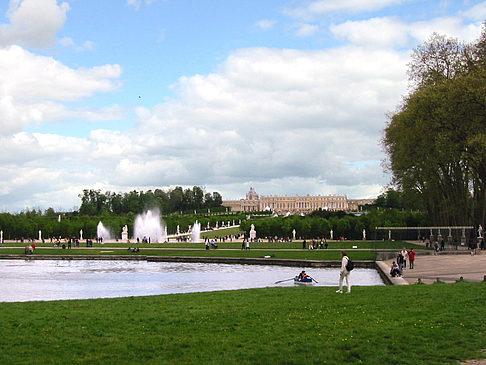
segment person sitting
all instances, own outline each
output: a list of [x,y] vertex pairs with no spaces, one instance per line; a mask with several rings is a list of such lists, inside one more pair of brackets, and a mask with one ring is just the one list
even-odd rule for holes
[[305,279],[309,277],[304,270],[299,274],[298,278],[301,279],[299,280]]
[[402,273],[398,264],[394,261],[393,261],[391,269],[390,274],[392,277],[402,276]]

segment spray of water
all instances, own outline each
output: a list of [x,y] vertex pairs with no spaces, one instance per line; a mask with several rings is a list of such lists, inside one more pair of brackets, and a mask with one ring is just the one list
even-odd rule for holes
[[193,226],[191,232],[191,241],[194,243],[200,243],[200,236],[201,226],[199,222],[197,221],[196,221]]
[[135,241],[138,237],[141,241],[144,237],[148,240],[149,238],[151,243],[162,243],[167,241],[167,235],[165,227],[163,227],[162,221],[160,217],[160,212],[157,210],[149,210],[145,212],[136,216],[134,227],[134,237]]
[[110,230],[106,227],[103,225],[101,221],[100,220],[97,226],[97,237],[99,238],[103,238],[103,241],[106,241],[112,239],[112,234]]

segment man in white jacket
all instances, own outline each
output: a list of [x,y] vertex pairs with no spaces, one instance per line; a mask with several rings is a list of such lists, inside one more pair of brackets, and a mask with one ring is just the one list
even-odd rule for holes
[[407,261],[409,257],[408,252],[405,247],[404,247],[402,251],[401,251],[403,258],[403,269],[405,269],[407,265]]
[[340,273],[339,284],[339,290],[335,291],[338,293],[343,293],[343,282],[344,278],[346,278],[347,290],[347,294],[351,293],[350,273],[346,268],[347,265],[349,260],[345,251],[341,251],[342,260]]

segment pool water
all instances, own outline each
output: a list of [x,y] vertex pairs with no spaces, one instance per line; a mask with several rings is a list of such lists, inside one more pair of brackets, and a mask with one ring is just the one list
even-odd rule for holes
[[[291,279],[303,269],[318,282],[314,286],[337,286],[339,275],[339,268],[303,268],[263,265],[241,265],[194,263],[150,262],[144,261],[90,260],[0,260],[0,302],[103,298],[138,296],[240,289],[276,286],[294,286],[293,280],[275,284],[276,281]],[[352,285],[384,285],[377,271],[372,269],[354,269],[351,274]]]

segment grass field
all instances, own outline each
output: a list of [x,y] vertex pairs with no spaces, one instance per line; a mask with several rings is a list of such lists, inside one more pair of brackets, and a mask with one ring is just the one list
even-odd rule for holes
[[0,303],[0,364],[272,364],[456,364],[462,360],[486,356],[479,351],[486,348],[486,336],[484,322],[486,315],[486,283],[461,283],[445,284],[375,287],[355,287],[350,295],[335,293],[335,288],[317,287],[290,287],[130,298],[20,303]]
[[[351,249],[354,245],[361,249],[374,249],[378,250],[389,249],[401,250],[404,246],[408,249],[412,247],[416,249],[429,249],[422,246],[399,241],[349,241],[339,242],[333,241],[328,243],[330,249]],[[204,243],[169,242],[160,244],[140,244],[114,243],[98,244],[94,243],[93,247],[105,248],[108,247],[132,247],[136,246],[142,248],[204,248]],[[251,242],[251,249],[302,249],[302,240],[295,242]],[[241,242],[218,242],[219,248],[241,248]],[[25,247],[27,243],[21,243],[7,242],[4,246],[15,247]],[[36,243],[36,247],[53,247],[52,243]],[[307,241],[307,248],[310,242]],[[81,244],[81,248],[85,245]]]
[[[187,249],[183,250],[171,249],[158,250],[147,248],[142,248],[139,253],[130,253],[124,249],[111,249],[107,248],[85,249],[58,249],[36,248],[34,256],[37,255],[124,255],[171,256],[202,257],[239,257],[256,258],[266,256],[273,256],[278,259],[324,260],[340,260],[341,256],[340,251],[318,250],[285,251],[276,249],[274,250],[223,250],[219,249],[215,250],[195,250]],[[353,260],[374,260],[376,256],[375,251],[361,251],[357,250],[348,252],[349,256]],[[24,248],[4,248],[0,250],[0,254],[24,254]]]
[[[52,244],[45,243],[36,245],[35,255],[132,255],[210,257],[241,257],[256,258],[264,256],[273,256],[278,259],[325,260],[337,260],[341,258],[339,250],[345,249],[352,260],[374,260],[376,256],[376,250],[398,250],[404,247],[421,249],[425,247],[402,242],[376,241],[361,241],[329,242],[329,249],[303,250],[301,241],[299,242],[261,242],[251,243],[251,250],[241,250],[241,242],[218,242],[219,249],[204,250],[204,243],[179,243],[173,242],[165,244],[137,244],[139,245],[120,243],[94,244],[93,248],[80,247],[70,249],[52,248]],[[16,243],[7,243],[8,247],[0,247],[0,254],[24,254],[24,244]],[[140,247],[140,253],[136,254],[128,252],[127,247]],[[164,250],[157,250],[157,248],[164,248]],[[358,249],[352,249],[355,245]]]

